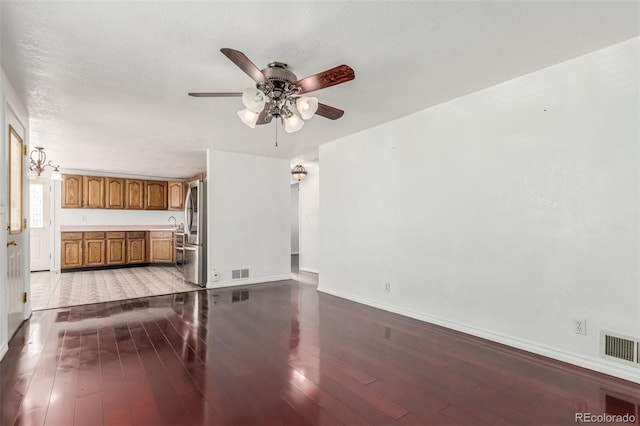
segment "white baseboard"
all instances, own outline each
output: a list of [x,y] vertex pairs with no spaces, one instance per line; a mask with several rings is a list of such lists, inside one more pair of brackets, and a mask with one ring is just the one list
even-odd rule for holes
[[261,277],[242,279],[229,280],[213,282],[211,281],[208,282],[206,288],[209,289],[213,289],[246,285],[263,283],[286,280],[290,280],[292,278],[291,274],[285,274],[281,275],[266,277]]
[[6,343],[0,347],[0,359],[1,361],[7,352],[8,350],[8,344]]
[[302,267],[303,266],[299,267],[300,272],[301,271],[313,273],[315,274],[319,274],[319,270],[314,268]]
[[640,383],[640,371],[636,368],[610,363],[605,360],[586,357],[543,345],[460,323],[420,312],[380,302],[376,300],[365,298],[337,290],[324,288],[319,286],[318,291],[377,308],[461,332],[536,354],[616,377],[636,383]]

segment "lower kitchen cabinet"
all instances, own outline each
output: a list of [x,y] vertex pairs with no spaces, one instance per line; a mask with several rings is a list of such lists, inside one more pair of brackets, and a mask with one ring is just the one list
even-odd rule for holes
[[142,265],[152,263],[175,263],[175,233],[171,231],[110,231],[106,232],[61,232],[61,270],[70,269],[132,265]]
[[61,242],[61,269],[78,268],[83,266],[83,248],[82,233],[78,232],[69,232],[67,233],[62,233]]
[[126,263],[126,232],[107,232],[106,249],[106,261],[107,265],[121,265]]
[[106,264],[106,247],[105,232],[88,232],[83,234],[83,242],[84,260],[83,265],[84,267],[103,266]]
[[126,252],[126,263],[129,264],[146,263],[146,232],[134,231],[136,232],[127,232],[126,245],[127,243]]
[[174,232],[166,231],[150,231],[149,240],[150,244],[149,257],[149,263],[173,263],[175,254]]

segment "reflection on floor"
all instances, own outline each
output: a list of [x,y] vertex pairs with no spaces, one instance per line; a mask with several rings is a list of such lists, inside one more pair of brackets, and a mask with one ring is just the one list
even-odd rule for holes
[[38,311],[17,330],[0,365],[0,425],[82,426],[269,425],[375,425],[416,426],[433,425],[474,426],[479,425],[571,426],[601,419],[597,424],[636,424],[640,410],[640,384],[629,382],[316,291],[317,275],[301,273],[312,285],[293,280],[224,289],[201,290],[177,294]]
[[74,272],[56,273],[47,271],[31,273],[31,305],[33,310],[38,310],[128,299],[175,293],[199,289],[199,287],[184,281],[181,273],[173,267],[157,266],[142,267]]

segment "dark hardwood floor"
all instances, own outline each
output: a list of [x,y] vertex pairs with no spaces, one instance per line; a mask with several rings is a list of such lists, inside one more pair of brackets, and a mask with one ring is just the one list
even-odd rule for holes
[[193,292],[35,312],[12,339],[8,353],[0,364],[1,425],[306,425],[575,425],[575,412],[622,414],[628,412],[639,418],[640,385],[627,382],[317,292],[315,286],[293,280],[248,288]]

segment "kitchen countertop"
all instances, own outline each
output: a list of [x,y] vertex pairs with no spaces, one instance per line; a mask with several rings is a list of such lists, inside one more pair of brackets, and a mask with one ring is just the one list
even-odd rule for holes
[[59,228],[60,232],[89,232],[112,231],[177,231],[176,227],[169,225],[61,225]]

